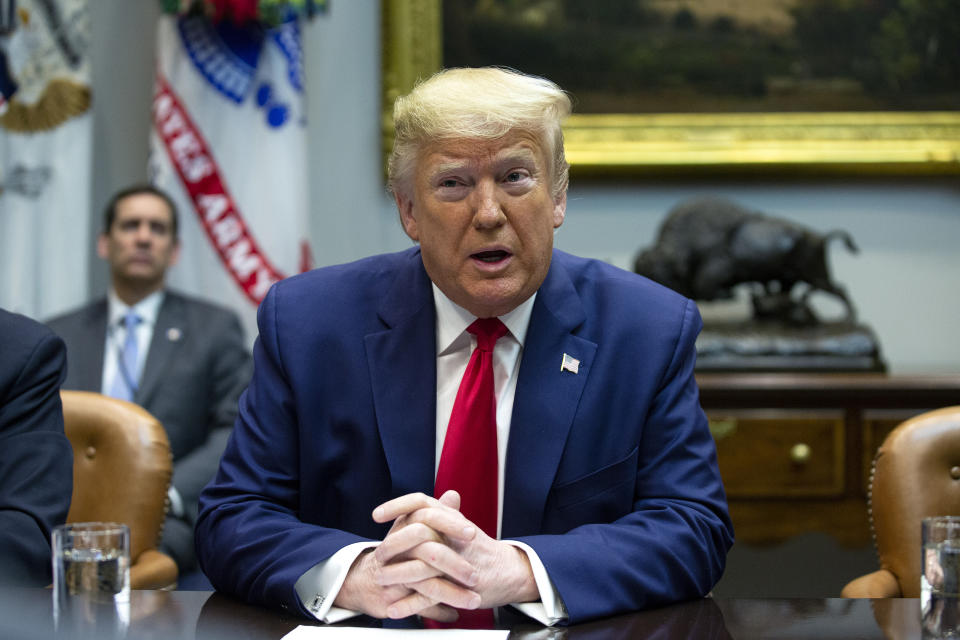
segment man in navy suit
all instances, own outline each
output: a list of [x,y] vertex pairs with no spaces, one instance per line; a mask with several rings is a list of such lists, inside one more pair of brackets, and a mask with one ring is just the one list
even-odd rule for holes
[[63,342],[46,327],[26,317],[0,309],[0,585],[45,586],[51,583],[51,557],[50,540],[53,527],[65,522],[70,505],[72,491],[73,451],[65,434],[60,389],[66,370],[66,350]]
[[[389,181],[405,231],[419,247],[311,272],[277,283],[261,305],[253,377],[217,475],[202,495],[197,531],[198,558],[215,587],[251,601],[287,608],[331,623],[360,613],[379,618],[455,619],[458,611],[511,605],[546,624],[565,624],[706,595],[721,575],[733,536],[715,452],[694,379],[695,339],[702,325],[694,303],[635,274],[553,250],[553,234],[565,217],[567,174],[560,123],[570,110],[569,98],[550,81],[500,69],[450,69],[421,84],[394,106],[396,138]],[[471,352],[478,341],[467,328],[485,318],[498,318],[507,329],[492,349],[496,426],[496,525],[487,531],[463,515],[473,509],[457,491],[440,492],[438,477]]]

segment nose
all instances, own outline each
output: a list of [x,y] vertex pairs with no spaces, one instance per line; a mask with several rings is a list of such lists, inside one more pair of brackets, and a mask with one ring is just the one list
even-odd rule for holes
[[137,224],[135,238],[138,243],[144,244],[149,243],[152,239],[152,234],[149,222],[144,221]]
[[505,217],[496,186],[493,180],[484,180],[478,183],[474,193],[475,200],[474,225],[479,229],[494,228],[504,223]]

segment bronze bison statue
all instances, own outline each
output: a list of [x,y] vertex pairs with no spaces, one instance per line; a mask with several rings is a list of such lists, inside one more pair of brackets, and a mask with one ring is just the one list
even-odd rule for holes
[[680,203],[670,211],[660,227],[655,245],[640,252],[635,259],[634,270],[693,299],[709,301],[733,297],[733,287],[746,283],[753,283],[752,302],[756,318],[773,318],[801,324],[817,323],[818,319],[809,305],[809,297],[817,290],[833,295],[844,304],[849,322],[855,320],[856,312],[844,289],[831,278],[826,256],[827,246],[834,239],[841,239],[852,253],[859,251],[849,234],[841,230],[820,233],[789,221],[749,210],[730,200],[714,197],[702,197]]

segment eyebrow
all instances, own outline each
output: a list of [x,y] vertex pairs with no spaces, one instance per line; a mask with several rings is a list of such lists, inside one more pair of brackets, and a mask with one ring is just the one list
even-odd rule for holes
[[149,225],[154,226],[160,225],[167,228],[172,227],[172,222],[164,220],[156,219],[134,214],[126,218],[119,218],[115,219],[115,223],[119,225],[135,224],[138,225],[145,222]]
[[[518,148],[512,148],[498,154],[494,158],[493,163],[497,165],[507,164],[515,162],[532,162],[536,165],[537,155],[532,149],[522,146]],[[451,157],[444,154],[437,154],[444,158],[435,164],[429,176],[434,177],[443,173],[451,171],[457,171],[475,163],[474,157],[465,157],[461,159]],[[446,158],[452,158],[447,161]]]

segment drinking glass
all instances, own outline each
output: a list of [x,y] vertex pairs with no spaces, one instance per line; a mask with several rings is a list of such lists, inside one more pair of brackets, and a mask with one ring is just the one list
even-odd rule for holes
[[921,589],[921,606],[923,618],[923,638],[941,638],[960,639],[960,516],[937,516],[923,519],[922,524]]
[[54,618],[58,631],[78,636],[123,637],[129,623],[130,579],[130,532],[127,525],[107,522],[89,522],[61,525],[55,528],[52,537]]

